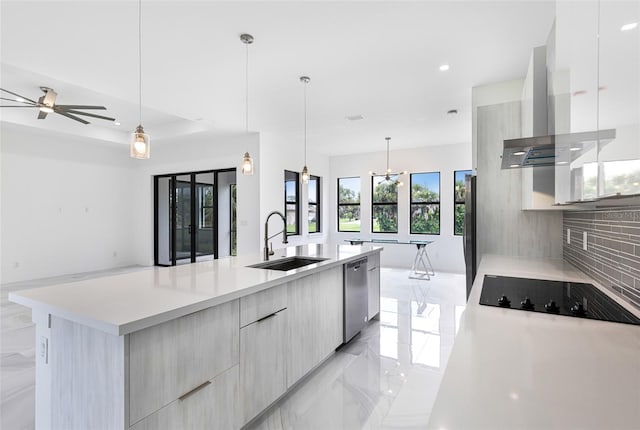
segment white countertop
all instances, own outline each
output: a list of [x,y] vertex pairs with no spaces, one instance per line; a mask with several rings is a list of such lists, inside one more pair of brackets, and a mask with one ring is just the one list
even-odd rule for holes
[[[561,261],[537,260],[489,255],[483,257],[431,415],[428,429],[463,429],[640,429],[640,326],[512,310],[478,305],[484,274],[596,283],[574,267]],[[640,317],[640,312],[616,298],[627,309]]]
[[155,267],[142,271],[10,293],[9,300],[31,308],[35,312],[47,313],[116,335],[123,335],[238,298],[292,280],[381,251],[382,247],[370,245],[335,245],[309,244],[277,250],[271,261],[290,256],[308,256],[328,258],[324,261],[286,272],[245,267],[263,261],[258,255],[224,258],[216,260],[170,267]]

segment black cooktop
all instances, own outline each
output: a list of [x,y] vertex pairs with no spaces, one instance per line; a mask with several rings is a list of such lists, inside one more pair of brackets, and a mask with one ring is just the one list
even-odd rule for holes
[[485,275],[479,304],[528,311],[555,314],[576,317],[631,324],[640,325],[640,319],[634,315],[597,288],[593,284],[509,277],[490,275]]

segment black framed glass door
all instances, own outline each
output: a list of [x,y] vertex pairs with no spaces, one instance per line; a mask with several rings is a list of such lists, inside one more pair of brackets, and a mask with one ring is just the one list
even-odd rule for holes
[[[224,214],[228,214],[229,199],[225,198],[223,204],[218,200],[219,186],[227,190],[229,181],[235,182],[235,169],[226,169],[161,175],[154,176],[154,265],[167,266],[219,258],[219,243],[221,235],[228,238],[231,234],[231,227],[224,217],[221,223],[218,215],[222,209]],[[223,248],[222,256],[229,255],[227,243]]]

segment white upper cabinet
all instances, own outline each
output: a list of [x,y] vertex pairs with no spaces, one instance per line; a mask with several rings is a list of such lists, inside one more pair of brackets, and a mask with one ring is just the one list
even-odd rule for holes
[[599,163],[599,197],[617,195],[630,195],[640,193],[640,26],[640,1],[601,1],[599,19],[599,95],[598,112],[599,130],[615,129],[615,137],[610,143],[600,146],[598,159]]
[[[556,2],[555,52],[554,65],[550,73],[551,94],[555,104],[553,116],[555,121],[556,149],[569,151],[568,162],[556,165],[556,202],[583,201],[618,195],[631,195],[640,193],[640,28],[631,24],[640,22],[640,1],[614,1]],[[586,138],[577,143],[570,137],[560,135],[567,133],[585,133],[596,132],[592,138]]]

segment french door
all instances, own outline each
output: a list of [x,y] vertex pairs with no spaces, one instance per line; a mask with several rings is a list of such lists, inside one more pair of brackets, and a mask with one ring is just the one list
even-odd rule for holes
[[235,169],[225,169],[161,175],[154,176],[154,265],[169,266],[217,258],[230,254],[230,249],[220,252],[220,242],[231,235],[231,227],[224,216],[220,220],[219,213],[229,213],[230,199],[219,199],[219,184],[228,188],[228,183],[235,183]]

